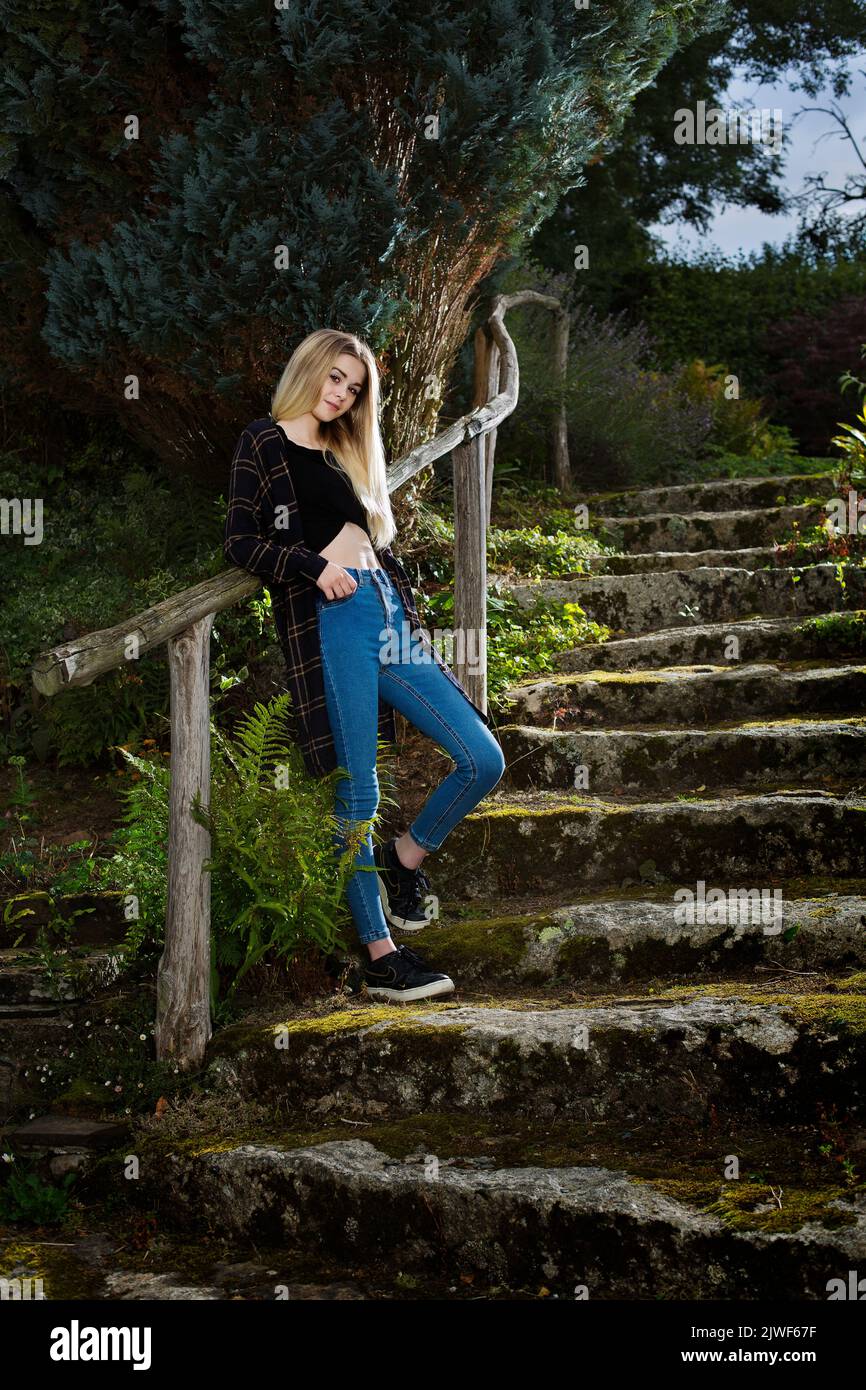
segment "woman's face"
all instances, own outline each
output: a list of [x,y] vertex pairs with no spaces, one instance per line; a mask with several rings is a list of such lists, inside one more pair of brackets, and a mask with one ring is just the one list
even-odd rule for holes
[[367,374],[365,365],[355,357],[349,354],[341,354],[330,369],[323,385],[319,402],[312,412],[321,422],[331,421],[350,411],[364,386]]

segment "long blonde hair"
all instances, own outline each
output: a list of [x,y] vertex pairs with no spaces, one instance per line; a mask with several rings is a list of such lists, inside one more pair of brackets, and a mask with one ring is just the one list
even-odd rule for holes
[[344,353],[355,357],[366,366],[366,381],[350,409],[332,422],[322,424],[320,433],[350,481],[356,495],[366,512],[374,547],[387,547],[397,532],[387,488],[386,461],[379,426],[379,372],[373,353],[367,344],[353,334],[329,329],[319,329],[309,334],[296,348],[285,367],[272,397],[271,412],[274,420],[295,418],[311,411],[320,399],[323,385],[337,358]]

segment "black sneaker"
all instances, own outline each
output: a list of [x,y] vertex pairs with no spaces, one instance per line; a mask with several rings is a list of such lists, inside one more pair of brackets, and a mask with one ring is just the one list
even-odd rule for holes
[[363,973],[368,995],[375,999],[408,1001],[454,992],[454,983],[448,975],[429,971],[426,963],[420,956],[405,945],[401,945],[392,952],[369,961]]
[[374,845],[373,855],[378,874],[380,895],[386,920],[393,927],[405,932],[418,932],[429,924],[430,919],[423,905],[426,895],[431,892],[430,881],[421,866],[413,870],[403,866],[396,853],[395,836],[386,842],[379,842]]

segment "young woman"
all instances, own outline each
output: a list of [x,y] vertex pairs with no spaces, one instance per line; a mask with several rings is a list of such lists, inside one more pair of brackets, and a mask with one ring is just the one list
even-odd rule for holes
[[312,332],[292,354],[273,396],[271,414],[245,427],[233,457],[225,543],[226,559],[268,581],[305,765],[314,774],[339,766],[349,773],[337,782],[335,849],[344,850],[349,822],[372,820],[378,809],[377,737],[395,741],[395,708],[453,757],[456,766],[432,793],[407,830],[374,848],[369,832],[353,862],[363,867],[350,878],[346,894],[359,937],[369,954],[364,980],[371,997],[407,1001],[454,991],[450,976],[430,971],[419,954],[393,941],[390,928],[413,933],[430,920],[422,905],[430,884],[421,863],[500,780],[506,764],[489,722],[433,648],[422,629],[408,577],[389,547],[396,530],[387,489],[385,456],[379,431],[379,376],[372,350],[356,336],[329,329]]

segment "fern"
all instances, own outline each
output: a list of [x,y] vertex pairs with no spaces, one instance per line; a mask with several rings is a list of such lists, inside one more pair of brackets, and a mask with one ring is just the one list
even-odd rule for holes
[[[211,915],[212,1003],[215,1008],[223,984],[229,996],[259,961],[291,960],[311,943],[327,953],[346,945],[342,930],[352,922],[345,901],[346,882],[357,869],[353,858],[377,817],[344,828],[345,849],[337,856],[333,836],[339,825],[333,813],[335,783],[346,771],[338,768],[322,779],[308,776],[298,747],[287,730],[290,696],[286,691],[243,716],[229,739],[211,723],[212,768],[209,805],[196,796],[189,813],[210,831],[212,852],[204,867],[211,875]],[[128,929],[127,950],[131,953],[163,941],[170,783],[168,767],[120,749],[129,765],[142,775],[127,792],[120,847],[112,862],[124,889],[140,898],[140,918]]]

